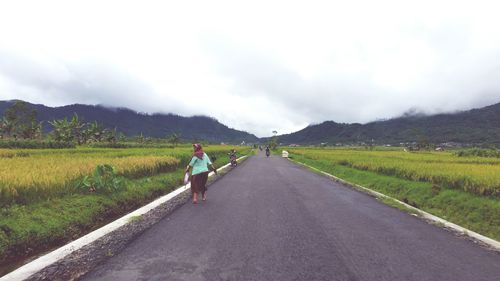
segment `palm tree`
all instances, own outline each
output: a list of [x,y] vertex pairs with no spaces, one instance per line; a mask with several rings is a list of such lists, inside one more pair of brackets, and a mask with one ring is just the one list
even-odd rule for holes
[[272,133],[273,133],[273,137],[270,140],[269,144],[270,148],[274,150],[275,149],[277,148],[278,144],[278,140],[277,133],[279,133],[275,130],[273,130]]

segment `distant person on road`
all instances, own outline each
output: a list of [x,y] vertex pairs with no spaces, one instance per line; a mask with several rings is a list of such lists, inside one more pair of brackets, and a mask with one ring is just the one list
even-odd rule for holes
[[217,171],[208,156],[203,150],[201,144],[193,144],[194,153],[191,160],[189,164],[186,168],[186,174],[192,168],[191,177],[191,184],[192,200],[193,204],[197,204],[198,193],[201,192],[203,202],[206,201],[206,190],[207,192],[206,184],[208,179],[209,169],[208,167],[209,165],[216,175]]
[[235,159],[236,155],[236,150],[235,149],[231,149],[229,153],[228,154],[231,160],[234,156]]
[[237,166],[237,158],[236,151],[235,149],[231,149],[229,153],[228,153],[230,161],[231,166],[233,167]]
[[266,146],[266,156],[269,157],[270,155],[270,150],[269,146]]

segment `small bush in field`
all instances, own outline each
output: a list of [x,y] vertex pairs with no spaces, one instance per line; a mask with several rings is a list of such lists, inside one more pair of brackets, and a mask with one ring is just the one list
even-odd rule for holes
[[106,164],[102,165],[98,165],[91,176],[85,176],[78,187],[84,188],[91,192],[102,192],[106,193],[119,191],[124,188],[124,184],[123,180],[118,177],[116,170],[113,166]]

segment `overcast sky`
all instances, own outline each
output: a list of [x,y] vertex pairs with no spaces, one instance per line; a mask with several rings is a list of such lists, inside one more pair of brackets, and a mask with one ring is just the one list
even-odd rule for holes
[[330,1],[83,1],[16,1],[0,1],[0,100],[17,99],[54,106],[79,103],[128,107],[141,112],[159,112],[186,115],[208,115],[233,128],[245,130],[260,136],[269,136],[274,129],[280,134],[295,131],[310,124],[330,120],[341,122],[365,122],[398,116],[413,108],[428,113],[449,112],[500,103],[500,7],[493,1]]

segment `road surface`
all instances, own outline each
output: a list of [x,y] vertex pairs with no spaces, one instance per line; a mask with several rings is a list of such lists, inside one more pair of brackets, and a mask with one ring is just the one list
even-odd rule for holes
[[85,276],[84,280],[292,280],[446,280],[461,281],[500,280],[500,254],[486,250],[471,242],[396,209],[386,206],[370,196],[351,189],[307,170],[277,156],[268,158],[261,154],[249,159],[208,188],[208,202],[195,205],[188,203],[161,221],[135,240],[125,249]]

